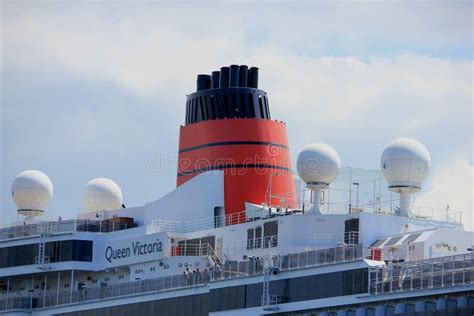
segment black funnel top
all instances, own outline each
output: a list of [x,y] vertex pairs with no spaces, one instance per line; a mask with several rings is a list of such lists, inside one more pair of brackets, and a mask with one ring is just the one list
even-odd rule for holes
[[222,67],[219,71],[213,71],[211,75],[203,74],[199,74],[197,80],[197,91],[187,96],[186,111],[186,125],[208,120],[232,118],[244,118],[271,119],[267,95],[265,91],[258,89],[258,73],[259,69],[255,67],[250,68],[246,65],[231,65]]

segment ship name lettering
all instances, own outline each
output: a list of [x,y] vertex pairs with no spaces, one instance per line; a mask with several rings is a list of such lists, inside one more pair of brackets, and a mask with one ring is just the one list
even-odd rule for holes
[[160,252],[162,252],[162,242],[157,239],[157,241],[149,243],[145,243],[138,241],[132,243],[132,247],[126,247],[115,249],[112,246],[108,246],[105,251],[105,257],[108,262],[112,262],[113,260],[125,258],[133,256],[145,255]]

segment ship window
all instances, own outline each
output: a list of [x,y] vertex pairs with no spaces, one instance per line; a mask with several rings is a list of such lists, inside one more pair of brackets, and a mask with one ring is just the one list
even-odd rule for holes
[[[45,245],[45,257],[49,259],[51,263],[66,261],[92,261],[92,241],[76,240],[69,240],[65,241],[47,242]],[[4,248],[0,248],[0,268],[28,265],[35,264],[35,262],[39,252],[39,244],[31,244],[29,245],[24,245]]]
[[276,221],[272,221],[264,224],[264,232],[263,230],[264,236],[264,242],[263,247],[266,248],[272,247],[276,247],[278,242],[278,222]]
[[256,227],[255,230],[255,240],[254,247],[257,248],[261,248],[262,244],[262,227]]
[[354,218],[345,221],[345,227],[344,242],[347,244],[358,244],[359,240],[358,236],[359,226],[359,220],[358,218]]
[[254,230],[255,229],[251,228],[247,230],[247,249],[249,249],[249,250],[254,248]]
[[207,255],[208,247],[209,245],[213,250],[215,247],[215,236],[207,236],[209,237],[198,238],[179,241],[178,244],[179,251],[176,253],[183,256],[196,256]]

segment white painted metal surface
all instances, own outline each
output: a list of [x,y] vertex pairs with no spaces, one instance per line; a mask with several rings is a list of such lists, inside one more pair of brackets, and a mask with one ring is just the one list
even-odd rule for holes
[[82,196],[82,200],[85,212],[98,212],[102,211],[115,210],[121,208],[123,201],[123,195],[121,190],[119,186],[113,180],[106,178],[95,178],[87,183],[83,190]]
[[46,211],[48,204],[53,195],[53,186],[51,181],[47,175],[40,171],[36,170],[26,170],[17,175],[12,184],[11,191],[12,189],[12,197],[17,207],[18,213],[27,217],[31,217],[39,215],[45,211]]

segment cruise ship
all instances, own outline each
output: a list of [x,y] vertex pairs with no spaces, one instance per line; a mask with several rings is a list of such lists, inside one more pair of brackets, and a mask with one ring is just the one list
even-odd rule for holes
[[440,210],[416,207],[414,201],[430,171],[431,159],[428,149],[419,141],[409,138],[392,139],[380,154],[380,166],[370,170],[341,166],[341,159],[335,149],[324,143],[309,144],[292,163],[285,122],[271,118],[268,94],[259,87],[259,68],[231,64],[209,74],[198,74],[196,91],[186,96],[184,125],[179,127],[176,188],[164,196],[140,206],[125,207],[121,188],[110,178],[96,178],[86,184],[82,193],[83,212],[71,219],[48,217],[47,205],[53,195],[53,185],[47,175],[37,170],[24,170],[12,181],[12,197],[17,207],[17,222],[0,228],[0,315],[114,315],[292,315],[351,316],[418,315],[474,315],[474,233],[464,229],[460,213],[446,207]]

